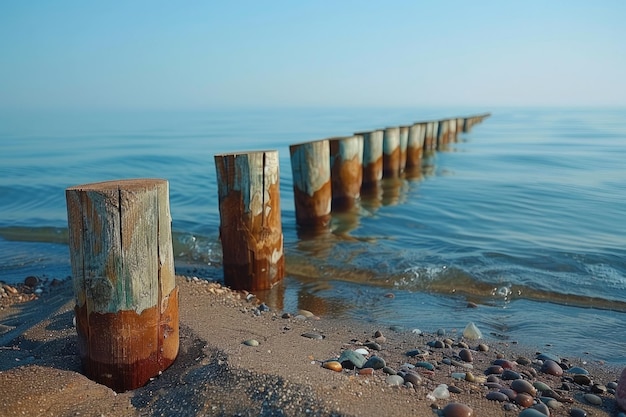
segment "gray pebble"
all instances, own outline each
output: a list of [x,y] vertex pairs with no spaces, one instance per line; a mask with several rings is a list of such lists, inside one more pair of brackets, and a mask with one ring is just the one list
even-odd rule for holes
[[253,339],[249,339],[247,340],[246,340],[242,343],[245,345],[254,347],[259,346],[259,342],[257,340]]
[[587,412],[579,408],[572,408],[569,413],[571,417],[587,417]]
[[586,401],[590,404],[598,406],[602,405],[602,398],[594,394],[593,394],[588,393],[583,396],[585,400]]
[[321,340],[325,337],[321,335],[322,334],[311,332],[306,332],[308,333],[304,333],[300,336],[304,336],[303,337],[317,340]]
[[384,359],[377,356],[371,356],[365,363],[362,367],[365,368],[381,369],[385,367],[386,365]]
[[388,385],[395,386],[400,386],[404,384],[404,380],[401,376],[397,375],[390,375],[386,378],[386,382]]

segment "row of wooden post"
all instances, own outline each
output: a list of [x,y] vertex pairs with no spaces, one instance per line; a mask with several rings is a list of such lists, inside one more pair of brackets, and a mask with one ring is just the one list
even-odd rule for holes
[[[177,356],[179,347],[178,292],[175,282],[168,181],[161,179],[134,179],[80,185],[66,189],[70,256],[76,304],[75,311],[79,354],[87,376],[120,392],[140,387],[171,365]],[[332,210],[345,210],[354,206],[362,192],[386,177],[397,178],[405,169],[420,167],[422,154],[454,139],[460,130],[466,131],[488,115],[423,122],[294,145],[290,149],[297,223],[299,227],[317,229],[328,227]],[[280,204],[278,151],[261,151],[215,155],[225,284],[234,289],[259,290],[268,289],[284,277],[284,256]]]
[[398,178],[406,172],[412,170],[421,170],[423,153],[445,148],[449,143],[457,140],[459,132],[468,132],[474,124],[481,122],[488,114],[470,117],[447,119],[415,123],[409,126],[401,126],[356,133],[350,136],[338,137],[291,145],[290,151],[297,225],[300,229],[315,230],[323,230],[329,226],[332,211],[351,209],[358,201],[361,194],[376,190],[383,178]]

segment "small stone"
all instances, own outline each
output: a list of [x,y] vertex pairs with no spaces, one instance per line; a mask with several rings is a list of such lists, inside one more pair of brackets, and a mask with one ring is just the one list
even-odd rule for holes
[[463,392],[460,388],[453,385],[449,386],[448,385],[448,389],[450,393],[452,393],[459,394]]
[[517,392],[520,393],[526,393],[532,396],[535,396],[537,392],[536,388],[530,383],[528,381],[521,379],[515,379],[511,384],[511,388]]
[[473,357],[471,351],[468,349],[461,349],[459,352],[459,356],[463,361],[468,362],[473,362]]
[[374,333],[374,337],[376,338],[381,337],[383,337],[383,333],[379,330],[376,330]]
[[474,382],[476,381],[476,377],[470,372],[466,372],[465,379],[466,381],[470,382]]
[[478,345],[478,350],[482,352],[488,352],[489,350],[489,346],[483,343],[482,343]]
[[589,373],[586,369],[579,367],[572,367],[567,370],[567,373],[578,375],[589,375]]
[[486,394],[486,399],[489,400],[494,401],[505,402],[509,400],[508,396],[505,394],[499,391],[491,391]]
[[590,404],[598,406],[602,405],[602,398],[594,394],[588,393],[586,394],[584,394],[583,398]]
[[500,358],[495,360],[492,363],[492,365],[498,365],[505,369],[515,369],[515,362],[510,361],[505,359]]
[[547,353],[539,353],[536,358],[543,361],[550,360],[551,360],[557,363],[561,363],[561,358],[555,355],[554,355]]
[[550,411],[548,407],[543,403],[539,403],[534,405],[530,408],[540,411],[544,416],[550,416]]
[[529,365],[531,362],[531,360],[525,357],[520,356],[514,361],[517,363],[524,366]]
[[415,364],[416,367],[419,367],[427,369],[431,371],[435,370],[434,365],[429,362],[424,361],[420,361]]
[[418,335],[421,335],[423,333],[420,329],[416,328],[415,328],[411,330],[411,333]]
[[442,411],[443,417],[473,417],[473,410],[468,406],[464,404],[460,403],[449,403],[444,407]]
[[557,376],[562,376],[563,372],[563,370],[560,365],[556,362],[550,359],[546,359],[541,367],[541,372],[552,375]]
[[505,369],[502,374],[501,377],[503,380],[517,380],[521,378],[521,376],[516,372],[509,369]]
[[548,385],[540,381],[536,381],[533,383],[533,387],[537,389],[539,391],[550,391],[551,389]]
[[410,372],[405,373],[404,380],[405,382],[409,382],[416,386],[421,384],[422,380],[421,376],[414,372]]
[[359,348],[354,350],[355,352],[364,355],[368,355],[369,353],[369,351],[367,349],[363,348]]
[[448,386],[445,384],[440,384],[432,391],[431,395],[436,399],[446,399],[450,398],[450,391],[448,390]]
[[369,367],[365,367],[361,369],[358,372],[359,375],[373,375],[374,373],[374,368]]
[[522,407],[526,408],[531,406],[532,404],[533,406],[533,397],[530,395],[526,393],[518,393],[518,394],[515,398],[515,402]]
[[482,334],[481,332],[473,322],[469,322],[466,326],[463,332],[463,337],[469,340],[475,340],[480,339],[482,338]]
[[344,368],[348,369],[361,368],[363,367],[367,359],[362,355],[354,351],[350,350],[344,350],[338,359],[338,362],[340,362]]
[[259,342],[257,340],[253,339],[249,339],[247,340],[246,340],[242,343],[245,345],[253,347],[259,346]]
[[315,315],[311,312],[307,310],[301,309],[299,310],[298,311],[298,315],[301,315],[307,318],[313,318]]
[[465,380],[466,376],[466,373],[456,372],[450,374],[453,379],[461,380]]
[[381,369],[386,366],[385,360],[384,359],[377,356],[372,356],[372,357],[368,359],[362,367],[365,368]]
[[428,344],[428,346],[435,348],[444,348],[445,346],[444,342],[439,340],[433,340],[435,341],[430,341],[426,344]]
[[321,340],[325,337],[324,336],[318,333],[312,332],[306,332],[308,333],[304,333],[300,336],[302,336],[306,338],[317,340]]
[[32,288],[36,287],[39,282],[39,279],[35,276],[29,276],[24,279],[24,285],[28,286],[28,287]]
[[421,356],[422,354],[422,352],[418,349],[414,349],[407,351],[405,355],[410,357]]
[[579,408],[572,408],[569,413],[571,417],[587,417],[587,413],[586,411]]
[[373,350],[378,351],[382,350],[382,348],[380,344],[376,342],[369,341],[369,342],[364,343],[364,347],[365,346]]
[[289,319],[293,316],[292,315],[291,313],[286,312],[284,313],[283,313],[281,317],[284,319]]
[[504,370],[501,366],[497,365],[492,365],[485,370],[485,374],[488,375],[497,374],[501,374],[505,371]]
[[404,384],[404,380],[401,376],[397,375],[390,375],[386,378],[386,382],[388,385],[395,386],[400,386]]
[[594,384],[591,388],[591,392],[597,394],[606,394],[607,392],[608,391],[606,386],[599,384]]
[[331,370],[338,372],[341,372],[343,368],[340,362],[334,360],[325,361],[322,365],[323,368]]
[[396,375],[397,373],[398,372],[394,369],[388,366],[386,366],[382,368],[383,373],[390,375]]
[[510,399],[508,400],[514,401],[518,394],[517,392],[512,389],[508,388],[503,388],[499,391],[506,395]]
[[465,349],[468,349],[469,347],[469,345],[463,341],[459,341],[457,344],[457,347]]
[[446,332],[444,328],[439,328],[436,333],[439,336],[445,336]]

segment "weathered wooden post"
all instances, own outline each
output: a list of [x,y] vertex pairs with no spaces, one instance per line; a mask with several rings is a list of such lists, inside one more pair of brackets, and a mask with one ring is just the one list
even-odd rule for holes
[[391,127],[384,129],[383,140],[383,178],[397,178],[400,173],[400,131],[399,127]]
[[456,139],[458,142],[458,138],[460,133],[465,131],[464,128],[464,123],[465,119],[460,117],[456,119]]
[[457,140],[457,118],[453,118],[448,120],[448,142],[456,142]]
[[384,134],[382,130],[374,130],[376,131],[355,133],[355,135],[363,136],[363,170],[362,187],[363,191],[375,190],[379,187],[379,183],[383,176],[383,136]]
[[79,353],[86,376],[119,392],[138,388],[172,364],[178,354],[179,344],[178,291],[175,282],[168,189],[168,181],[160,179],[134,179],[79,185],[66,189],[70,254],[76,304],[75,309]]
[[404,173],[406,166],[407,152],[409,131],[410,127],[408,126],[399,126],[399,148],[400,152],[399,159],[399,173]]
[[363,174],[363,136],[354,135],[353,136],[333,138],[328,139],[330,148],[331,185],[332,193],[332,210],[344,211],[354,207],[360,196]]
[[332,193],[330,163],[330,148],[328,139],[300,144],[290,145],[290,156],[293,180],[296,222],[299,227],[313,231],[326,229],[330,226]]
[[420,122],[421,123],[416,123],[410,126],[407,146],[406,169],[411,169],[415,167],[421,167],[421,162],[423,154],[424,141],[426,128],[426,123]]
[[284,277],[283,237],[281,220],[278,151],[255,151],[248,152],[214,155],[218,184],[220,223],[220,238],[222,245],[224,274],[225,284],[233,289],[254,291],[268,289]]
[[448,140],[448,119],[443,119],[439,120],[437,133],[436,140],[437,144],[436,147],[440,150],[445,148]]
[[429,121],[427,123],[425,141],[424,146],[424,150],[429,153],[437,149],[437,137],[439,122],[437,121]]

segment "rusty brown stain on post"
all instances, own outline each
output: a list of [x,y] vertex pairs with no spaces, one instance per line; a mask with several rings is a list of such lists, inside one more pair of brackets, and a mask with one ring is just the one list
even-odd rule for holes
[[383,176],[383,138],[384,134],[382,130],[374,130],[376,131],[364,132],[358,132],[354,134],[363,137],[363,161],[362,190],[367,192],[378,189],[380,181]]
[[354,136],[333,138],[328,139],[330,147],[332,202],[332,209],[335,210],[345,211],[355,206],[360,196],[360,192],[362,184],[363,172],[362,164],[363,158],[363,137],[355,134]]
[[397,178],[400,174],[400,131],[399,127],[389,127],[384,130],[383,145],[383,178]]

